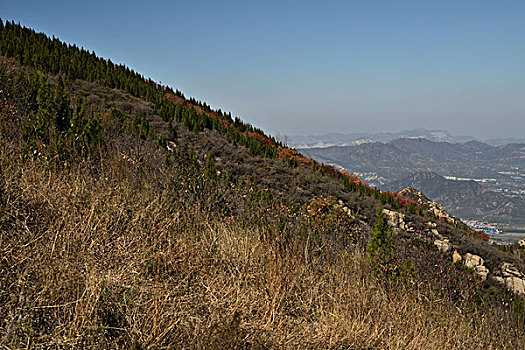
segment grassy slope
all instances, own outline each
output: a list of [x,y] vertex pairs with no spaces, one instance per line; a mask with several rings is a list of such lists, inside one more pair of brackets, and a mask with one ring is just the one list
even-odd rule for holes
[[[378,281],[371,272],[360,248],[368,238],[378,200],[345,190],[340,181],[306,168],[290,167],[278,159],[251,156],[247,148],[230,144],[218,131],[188,132],[181,123],[174,123],[177,152],[169,157],[171,166],[165,164],[166,154],[154,138],[144,140],[125,132],[122,120],[103,117],[107,153],[99,160],[78,159],[69,165],[41,156],[28,158],[16,126],[28,116],[21,112],[11,119],[2,114],[2,138],[0,142],[0,232],[0,344],[13,348],[33,346],[101,347],[252,348],[453,348],[485,346],[489,348],[516,348],[524,345],[521,324],[516,324],[512,310],[502,305],[479,302],[482,290],[472,279],[469,272],[457,267],[435,250],[423,231],[396,237],[400,258],[413,260],[420,274],[404,281]],[[113,106],[131,116],[154,111],[152,104],[124,92],[77,79],[66,86],[73,102],[81,94],[94,106],[108,113]],[[445,224],[438,228],[471,252],[483,251],[489,266],[515,259]],[[320,196],[342,198],[358,217],[353,221],[329,205],[321,205],[313,216],[312,200]],[[205,176],[206,155],[214,157],[221,175],[215,183]],[[166,133],[166,123],[152,113],[148,121],[157,134]],[[417,229],[423,227],[426,218],[411,217]],[[511,300],[500,288],[497,297]],[[137,154],[142,155],[139,162],[129,161]],[[237,180],[230,181],[225,174],[231,172]],[[264,195],[273,191],[273,199]]]
[[329,250],[305,255],[305,248],[300,241],[281,242],[272,228],[217,220],[204,210],[190,205],[171,189],[158,193],[144,176],[129,176],[130,164],[117,158],[108,160],[104,170],[96,180],[87,169],[75,169],[68,174],[51,170],[46,162],[25,162],[3,141],[0,149],[4,183],[2,198],[3,227],[0,245],[2,258],[1,298],[4,303],[1,342],[9,347],[24,347],[27,343],[40,346],[106,347],[243,348],[378,348],[431,349],[484,347],[496,349],[523,347],[523,341],[505,321],[506,317],[495,310],[472,309],[467,302],[461,311],[417,281],[392,288],[376,283],[361,253],[349,250],[337,253]]

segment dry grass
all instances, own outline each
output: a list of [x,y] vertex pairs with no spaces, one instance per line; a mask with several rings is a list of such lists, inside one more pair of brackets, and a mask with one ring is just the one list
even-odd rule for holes
[[23,162],[2,143],[0,153],[2,174],[0,253],[0,343],[6,348],[166,348],[223,349],[235,348],[348,349],[453,349],[458,348],[511,349],[524,348],[523,335],[518,336],[495,312],[467,307],[459,310],[416,283],[385,289],[372,276],[362,253],[349,251],[329,257],[306,253],[301,242],[284,242],[270,227],[248,227],[213,219],[197,205],[184,202],[170,188],[160,193],[151,188],[146,178],[128,176],[128,165],[116,159],[111,160],[97,178],[81,167],[66,173],[53,170],[44,162]]

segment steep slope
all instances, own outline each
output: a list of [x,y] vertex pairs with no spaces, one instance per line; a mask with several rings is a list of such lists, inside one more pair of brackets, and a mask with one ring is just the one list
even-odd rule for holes
[[[449,224],[416,206],[407,198],[372,188],[355,177],[303,157],[239,119],[144,78],[126,68],[12,23],[1,25],[0,48],[1,59],[0,180],[0,342],[11,348],[28,347],[119,348],[338,348],[420,347],[465,346],[465,339],[475,334],[475,343],[496,348],[521,347],[522,298],[508,291],[517,289],[498,280],[505,262],[523,271],[524,265],[517,256],[489,245],[464,228]],[[452,262],[450,252],[437,249],[435,232],[461,255],[473,254],[483,257],[490,279]],[[403,226],[390,220],[395,232],[386,224],[384,212],[403,219]]]

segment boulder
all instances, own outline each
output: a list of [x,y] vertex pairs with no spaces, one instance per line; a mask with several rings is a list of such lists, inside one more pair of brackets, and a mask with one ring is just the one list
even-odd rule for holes
[[461,256],[457,251],[456,249],[453,253],[452,257],[453,263],[456,263],[462,260],[462,257]]
[[492,278],[496,281],[502,284],[505,284],[505,282],[504,278],[503,278],[499,276],[493,276]]
[[512,291],[519,294],[525,294],[525,280],[522,279],[517,277],[507,277],[509,278],[505,278],[505,283],[508,288]]
[[439,233],[438,230],[434,229],[431,229],[431,233],[433,233],[438,239],[443,240],[445,239],[444,236]]
[[475,255],[468,253],[465,256],[464,265],[467,267],[472,268],[476,268],[474,267],[479,266],[483,265],[484,261],[480,256]]
[[509,263],[505,262],[502,266],[501,270],[502,272],[503,277],[507,278],[508,277],[516,277],[520,278],[524,276],[523,275],[516,267]]
[[404,214],[386,209],[383,209],[383,212],[387,215],[389,224],[394,227],[399,227],[401,223],[404,223]]
[[448,239],[441,240],[437,239],[434,241],[434,245],[436,245],[439,251],[443,252],[444,253],[450,250],[451,246],[451,245]]
[[489,273],[490,272],[489,269],[484,266],[480,265],[479,265],[474,268],[474,273],[475,273],[477,277],[479,277],[482,282],[486,280]]

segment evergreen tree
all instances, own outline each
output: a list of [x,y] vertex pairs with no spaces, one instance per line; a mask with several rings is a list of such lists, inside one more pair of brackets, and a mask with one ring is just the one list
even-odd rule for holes
[[390,275],[395,269],[395,263],[397,256],[396,254],[394,241],[392,235],[392,228],[388,223],[387,216],[380,207],[377,212],[377,217],[371,232],[372,234],[371,241],[367,246],[366,250],[370,263],[375,271],[379,276],[383,276],[386,274]]
[[210,153],[209,155],[208,153],[206,163],[205,174],[206,178],[207,178],[215,182],[217,179],[217,172],[214,161],[213,157]]

